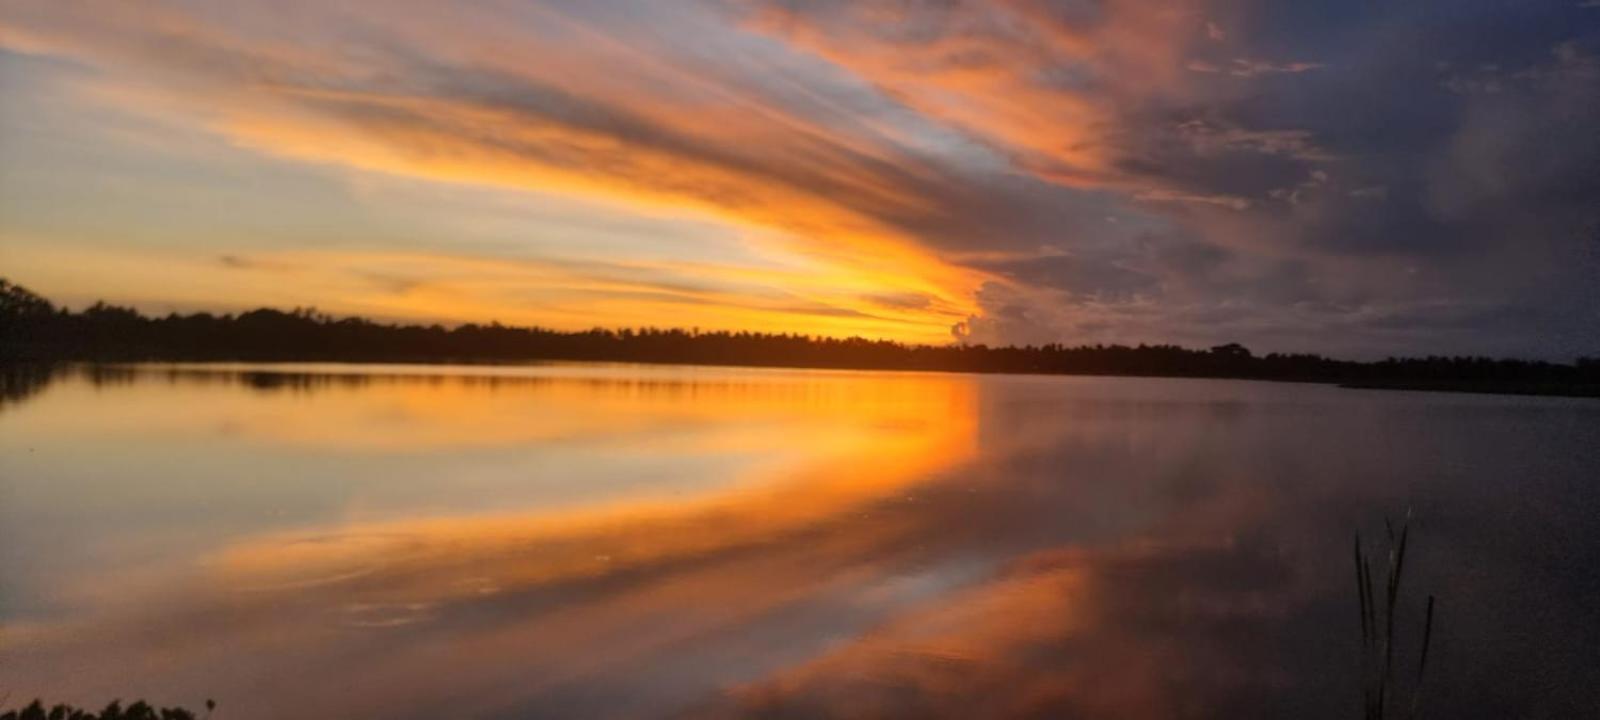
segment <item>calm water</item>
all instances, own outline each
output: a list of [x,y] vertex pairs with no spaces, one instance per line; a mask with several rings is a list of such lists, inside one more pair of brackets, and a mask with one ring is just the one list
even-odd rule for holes
[[1195,380],[1008,377],[581,365],[482,367],[196,365],[73,370],[9,381],[0,411],[0,696],[98,703],[119,695],[194,706],[214,696],[222,718],[319,717],[1358,717],[1358,617],[1350,555],[1353,530],[1381,533],[1383,514],[1415,513],[1405,629],[1420,624],[1420,597],[1437,594],[1439,610],[1423,708],[1427,717],[1595,717],[1600,710],[1600,402],[1345,390],[1322,386]]

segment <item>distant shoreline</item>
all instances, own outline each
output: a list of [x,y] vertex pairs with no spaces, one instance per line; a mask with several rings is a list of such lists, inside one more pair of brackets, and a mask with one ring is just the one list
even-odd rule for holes
[[783,334],[648,328],[612,330],[560,331],[543,328],[469,324],[454,327],[382,324],[362,318],[335,318],[307,309],[260,309],[234,315],[193,314],[147,317],[133,309],[100,303],[73,313],[17,285],[0,279],[0,363],[255,362],[499,363],[566,361],[848,370],[933,371],[990,374],[1238,379],[1331,384],[1349,388],[1585,397],[1600,397],[1600,358],[1581,358],[1572,364],[1477,357],[1392,358],[1374,362],[1339,360],[1312,354],[1256,354],[1235,342],[1200,350],[1171,345],[1016,346],[956,345],[906,345],[890,341]]
[[[740,368],[756,370],[814,370],[844,372],[919,372],[1022,377],[1057,377],[1244,381],[1326,385],[1340,389],[1600,399],[1600,385],[1591,384],[1568,386],[1506,383],[1386,382],[1343,382],[1326,380],[1272,377],[1165,375],[1099,372],[1082,373],[966,370],[766,364],[760,365],[730,362],[688,362],[624,360],[427,358],[388,358],[340,359],[316,358],[231,359],[206,358],[202,359],[42,360],[0,359],[0,395],[27,396],[32,388],[40,385],[58,372],[82,367],[107,369],[130,366],[191,365],[224,365],[265,366],[299,364],[402,366],[515,367],[549,363],[572,364],[613,364],[673,367]],[[314,370],[297,370],[268,367],[240,367],[233,371],[245,374],[322,374]],[[172,368],[178,370],[209,372],[211,368]]]
[[1532,384],[1525,384],[1513,382],[1499,383],[1428,382],[1424,381],[1399,382],[1368,381],[1364,382],[1338,382],[1339,387],[1349,389],[1454,393],[1556,397],[1600,398],[1600,384],[1585,384],[1569,386]]

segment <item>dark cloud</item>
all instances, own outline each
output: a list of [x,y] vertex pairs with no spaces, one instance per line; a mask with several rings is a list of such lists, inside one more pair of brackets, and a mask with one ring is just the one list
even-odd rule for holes
[[[1600,212],[1600,71],[1600,22],[1565,10],[1488,3],[1440,4],[1389,13],[1318,3],[1213,13],[1217,16],[1250,16],[1251,33],[1229,33],[1228,41],[1275,38],[1262,52],[1310,52],[1325,67],[1280,78],[1259,78],[1249,92],[1213,85],[1218,81],[1201,72],[1195,94],[1119,111],[1135,131],[1119,134],[1118,169],[1152,186],[1149,208],[1189,234],[1227,248],[1257,270],[1196,283],[1187,261],[1165,266],[1159,276],[1168,317],[1216,323],[1219,334],[1247,317],[1251,338],[1341,352],[1494,352],[1565,357],[1600,350],[1600,304],[1593,289],[1600,274],[1595,228]],[[1008,278],[1071,290],[1094,280],[1118,288],[1129,278],[1125,258],[1087,256],[1071,264],[1043,258],[1031,270],[1006,269]],[[1039,337],[1041,311],[1023,313],[1010,303],[988,307],[997,340],[1012,331]],[[1161,323],[1130,333],[1137,322],[1099,322],[1094,328],[1121,327],[1120,335],[1158,339],[1182,334]],[[1063,315],[1058,333],[1066,340],[1083,327]],[[1295,328],[1325,332],[1325,343],[1305,343]],[[1203,69],[1225,72],[1230,65],[1218,61]],[[1026,330],[1016,327],[1023,314],[1033,320]]]

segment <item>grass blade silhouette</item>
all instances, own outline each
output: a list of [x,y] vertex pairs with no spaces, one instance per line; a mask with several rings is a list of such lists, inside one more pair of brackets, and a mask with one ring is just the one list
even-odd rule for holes
[[[1388,518],[1384,518],[1384,536],[1389,544],[1382,596],[1378,597],[1371,559],[1363,545],[1360,532],[1355,532],[1353,548],[1360,616],[1361,650],[1360,672],[1363,701],[1363,715],[1366,720],[1383,720],[1392,704],[1399,704],[1400,684],[1395,676],[1394,662],[1397,644],[1395,630],[1406,563],[1412,514],[1408,511],[1404,520],[1398,527]],[[1428,598],[1416,678],[1411,690],[1408,716],[1415,718],[1419,710],[1421,686],[1430,652],[1435,600],[1431,594]]]

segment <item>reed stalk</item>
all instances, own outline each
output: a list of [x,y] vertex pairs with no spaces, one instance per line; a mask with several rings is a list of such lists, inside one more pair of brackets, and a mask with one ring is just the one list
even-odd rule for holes
[[[1385,518],[1385,533],[1388,546],[1382,596],[1376,595],[1372,562],[1358,530],[1353,543],[1360,618],[1361,644],[1360,674],[1363,691],[1363,719],[1382,720],[1389,715],[1390,707],[1399,703],[1395,666],[1395,627],[1406,560],[1411,516],[1409,512],[1397,531],[1394,524]],[[1411,686],[1407,717],[1416,718],[1420,709],[1421,691],[1428,661],[1434,619],[1435,597],[1428,595],[1417,672]]]

